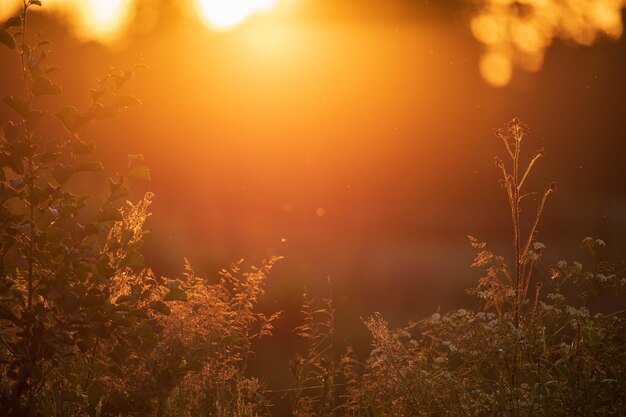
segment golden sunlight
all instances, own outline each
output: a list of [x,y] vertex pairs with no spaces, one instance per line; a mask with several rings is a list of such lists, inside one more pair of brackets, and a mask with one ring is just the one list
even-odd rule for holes
[[[67,18],[78,36],[86,40],[94,40],[105,43],[110,43],[120,38],[132,17],[135,0],[46,0],[45,5],[45,11],[60,14]],[[6,18],[19,10],[20,1],[1,3],[0,8],[0,18]]]
[[89,37],[96,37],[99,39],[115,37],[125,25],[128,20],[131,4],[131,0],[88,0],[83,2],[79,2],[81,23],[83,30],[83,34]]
[[277,0],[197,0],[199,10],[206,23],[212,27],[218,29],[223,29],[231,27],[241,22],[254,13],[270,10],[274,5]]

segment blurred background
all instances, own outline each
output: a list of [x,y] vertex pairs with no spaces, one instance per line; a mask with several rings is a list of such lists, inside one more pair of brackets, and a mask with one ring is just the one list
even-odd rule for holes
[[[526,1],[318,0],[243,0],[242,9],[224,10],[217,0],[76,1],[49,0],[29,23],[52,42],[48,59],[61,68],[51,77],[65,88],[62,96],[44,99],[50,109],[69,104],[89,105],[89,88],[112,67],[123,70],[145,63],[125,89],[144,103],[90,129],[87,136],[97,142],[97,154],[111,175],[124,170],[128,154],[143,154],[153,180],[133,185],[138,199],[144,189],[156,193],[145,246],[146,263],[159,275],[179,275],[186,256],[199,275],[214,277],[219,269],[244,257],[248,266],[274,255],[284,256],[268,282],[263,310],[286,310],[272,339],[262,340],[250,369],[282,387],[288,374],[287,359],[301,348],[290,329],[299,324],[299,308],[304,290],[319,298],[329,295],[327,276],[331,278],[339,335],[353,343],[362,357],[370,343],[361,319],[378,310],[394,325],[461,304],[476,305],[464,292],[481,274],[470,268],[473,256],[466,234],[488,241],[496,251],[510,257],[510,215],[492,158],[504,150],[491,131],[517,115],[532,128],[525,145],[529,153],[544,146],[546,153],[530,185],[539,190],[556,180],[559,190],[548,203],[538,239],[546,245],[545,265],[564,259],[589,262],[578,243],[587,235],[607,241],[603,256],[614,261],[626,258],[626,172],[626,43],[622,38],[623,0],[595,0],[587,2]],[[0,51],[2,95],[21,93],[20,65],[14,54],[4,46]],[[21,1],[0,0],[0,11],[6,18]],[[9,108],[0,108],[0,122],[9,119]]]

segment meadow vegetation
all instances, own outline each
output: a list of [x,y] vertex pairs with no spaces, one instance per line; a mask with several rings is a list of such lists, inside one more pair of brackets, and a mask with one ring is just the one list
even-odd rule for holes
[[[469,237],[477,255],[472,266],[482,272],[475,287],[469,290],[479,301],[480,308],[440,312],[394,329],[377,313],[363,321],[372,337],[370,357],[360,358],[335,334],[333,297],[318,301],[304,296],[302,324],[294,331],[307,342],[307,349],[289,363],[293,378],[291,387],[268,387],[246,370],[256,339],[270,336],[279,312],[267,315],[258,312],[265,282],[278,258],[270,259],[258,267],[243,269],[239,262],[209,278],[198,276],[187,261],[180,277],[170,278],[155,275],[145,264],[141,250],[152,193],[134,198],[128,186],[129,179],[149,180],[150,172],[138,155],[129,156],[127,172],[108,179],[108,192],[101,197],[85,194],[76,178],[85,175],[106,177],[103,165],[93,157],[95,144],[85,139],[87,129],[140,101],[122,92],[136,70],[109,73],[95,83],[88,108],[65,107],[53,112],[41,110],[40,97],[62,93],[52,79],[55,68],[46,64],[46,41],[27,42],[29,8],[42,6],[38,0],[25,1],[22,14],[6,21],[0,30],[0,42],[17,52],[23,71],[24,95],[3,97],[14,118],[2,128],[0,152],[0,416],[271,416],[271,396],[280,393],[289,397],[293,416],[623,416],[626,409],[626,323],[624,317],[625,271],[601,259],[604,241],[587,237],[580,244],[590,255],[584,263],[563,260],[548,266],[541,260],[546,248],[536,237],[541,218],[554,184],[537,193],[526,191],[527,181],[544,152],[539,151],[526,158],[521,146],[529,129],[516,118],[494,132],[504,146],[505,158],[495,160],[511,213],[513,260],[492,253],[485,242]],[[58,122],[63,135],[49,134],[39,123],[47,117]],[[600,306],[594,300],[612,300]]]

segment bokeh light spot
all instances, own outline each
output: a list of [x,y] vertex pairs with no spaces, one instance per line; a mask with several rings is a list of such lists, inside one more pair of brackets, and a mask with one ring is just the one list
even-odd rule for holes
[[490,84],[497,87],[501,87],[507,84],[510,80],[512,73],[512,64],[510,58],[501,53],[493,52],[485,55],[481,58],[480,65],[480,71],[485,80]]

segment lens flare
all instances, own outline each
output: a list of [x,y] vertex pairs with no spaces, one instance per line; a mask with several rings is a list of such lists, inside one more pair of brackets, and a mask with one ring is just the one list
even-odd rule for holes
[[231,27],[238,24],[244,20],[249,16],[255,13],[270,10],[274,5],[277,0],[196,0],[198,5],[199,10],[204,20],[212,27],[218,29],[223,29]]
[[479,10],[469,24],[474,37],[485,45],[485,51],[478,67],[484,79],[493,86],[501,87],[509,83],[514,65],[529,71],[536,71],[541,67],[545,51],[555,38],[570,40],[582,45],[591,45],[602,35],[615,39],[620,39],[623,29],[621,10],[626,4],[625,0],[481,0]]

